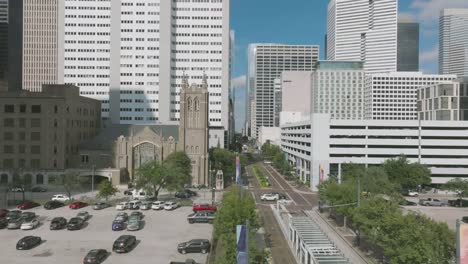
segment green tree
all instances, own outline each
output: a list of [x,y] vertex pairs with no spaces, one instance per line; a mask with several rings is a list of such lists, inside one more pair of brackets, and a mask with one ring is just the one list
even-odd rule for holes
[[70,199],[72,196],[72,190],[77,188],[81,185],[80,182],[80,177],[78,173],[72,172],[68,172],[68,173],[58,176],[54,178],[53,184],[56,185],[63,187],[65,191]]
[[460,200],[460,206],[462,206],[462,201],[461,199],[468,194],[468,181],[463,179],[457,178],[456,178],[447,182],[443,187],[443,189],[451,191],[456,192],[457,196]]
[[181,189],[185,184],[189,182],[191,173],[191,162],[189,157],[183,152],[173,152],[161,163],[158,161],[153,161],[143,164],[136,172],[135,186],[139,189],[143,189],[148,192],[152,192],[157,197],[161,188],[165,188],[171,191]]
[[98,197],[103,198],[107,201],[106,202],[108,201],[108,198],[114,195],[118,192],[119,192],[117,188],[113,186],[111,182],[107,180],[102,180],[98,187],[99,192],[98,193]]
[[396,185],[401,188],[405,188],[411,189],[415,188],[419,185],[428,185],[432,182],[430,177],[431,173],[427,166],[417,163],[410,163],[408,159],[404,156],[401,156],[396,159],[388,159],[383,163],[383,167],[389,177],[389,180]]

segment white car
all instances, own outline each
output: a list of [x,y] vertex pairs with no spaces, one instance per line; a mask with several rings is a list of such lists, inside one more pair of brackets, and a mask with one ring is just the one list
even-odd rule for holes
[[36,228],[40,223],[38,219],[37,218],[33,218],[29,220],[25,220],[21,225],[21,230],[30,230]]
[[178,203],[173,201],[168,201],[170,202],[166,202],[164,205],[164,209],[167,210],[173,210],[179,207],[179,204]]
[[408,196],[412,197],[416,197],[420,194],[416,191],[410,191],[412,190],[408,191]]
[[127,202],[123,202],[119,203],[116,207],[116,210],[125,210],[129,208],[129,203]]
[[67,195],[61,194],[56,194],[55,196],[54,194],[51,200],[56,201],[62,202],[66,202],[72,200]]
[[267,193],[266,193],[262,195],[260,199],[263,201],[275,201],[279,200],[279,194]]
[[142,210],[147,210],[151,209],[152,203],[148,201],[145,201],[141,203],[140,208]]
[[156,210],[160,210],[164,208],[164,202],[162,201],[156,201],[152,203],[151,208],[151,209]]

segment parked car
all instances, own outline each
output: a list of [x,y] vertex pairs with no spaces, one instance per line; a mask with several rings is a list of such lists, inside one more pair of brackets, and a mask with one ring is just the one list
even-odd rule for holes
[[200,264],[194,261],[196,260],[191,259],[187,259],[183,262],[177,261],[171,261],[170,264]]
[[139,189],[141,190],[133,190],[132,192],[132,196],[134,200],[150,200],[155,198],[154,193],[150,192],[146,192],[146,191]]
[[99,264],[103,262],[107,257],[108,256],[108,252],[104,249],[93,249],[89,251],[83,260],[83,264]]
[[155,201],[154,203],[153,201],[151,208],[154,210],[160,210],[164,208],[164,202],[162,201]]
[[413,206],[417,205],[417,203],[410,201],[409,201],[405,199],[401,201],[400,200],[399,205],[406,206]]
[[90,216],[88,212],[86,211],[82,211],[78,213],[76,217],[83,219],[83,221],[87,221],[88,220]]
[[56,217],[54,218],[53,218],[50,224],[50,230],[60,230],[66,227],[67,225],[67,220],[63,217]]
[[82,218],[74,217],[70,219],[67,225],[67,230],[79,230],[83,227],[84,223],[83,219]]
[[136,231],[140,229],[140,218],[137,216],[133,216],[129,218],[127,226],[127,230],[130,231]]
[[23,192],[25,191],[24,188],[20,187],[13,187],[8,190],[11,192]]
[[42,240],[40,237],[36,236],[25,236],[17,242],[16,247],[17,250],[27,250],[35,247],[41,244]]
[[468,207],[468,200],[462,199],[458,198],[460,199],[452,200],[448,200],[448,205],[456,207]]
[[48,210],[55,209],[61,207],[63,207],[65,204],[63,202],[57,201],[49,201],[45,203],[43,207]]
[[179,244],[177,249],[179,253],[185,254],[188,253],[201,253],[206,254],[210,249],[210,245],[211,247],[209,240],[205,239],[192,239],[192,240],[182,243]]
[[47,189],[41,186],[34,186],[36,187],[32,187],[30,191],[33,192],[47,192]]
[[419,200],[419,204],[425,206],[445,206],[445,203],[439,200],[440,199],[429,198],[427,199],[421,199]]
[[280,201],[281,200],[288,200],[288,196],[285,194],[277,192],[270,192],[273,194],[277,194]]
[[128,219],[128,214],[124,212],[121,212],[117,214],[115,218],[115,220],[126,222]]
[[32,201],[26,200],[24,202],[17,206],[18,209],[23,210],[30,209],[41,205]]
[[134,190],[133,188],[130,188],[128,189],[123,192],[125,196],[126,195],[132,195]]
[[119,203],[116,207],[116,210],[125,210],[129,208],[129,203],[127,202],[123,202]]
[[52,196],[51,200],[55,201],[66,202],[71,200],[72,199],[68,196],[64,194],[57,194]]
[[35,228],[38,227],[40,223],[38,219],[36,218],[26,218],[21,225],[21,230],[30,230]]
[[266,193],[262,195],[261,196],[261,201],[275,201],[279,200],[279,195],[274,193]]
[[107,203],[103,202],[97,202],[99,203],[95,203],[93,206],[93,209],[96,210],[101,210],[109,207],[111,206]]
[[88,204],[83,202],[77,201],[75,202],[74,202],[71,204],[69,206],[70,209],[78,209],[88,206]]
[[112,231],[121,231],[125,229],[126,227],[125,222],[121,220],[114,220],[112,223]]
[[5,218],[0,218],[0,229],[6,228],[8,224],[8,220]]
[[140,208],[141,203],[142,202],[138,200],[134,200],[129,202],[129,206],[128,206],[130,210],[136,210]]
[[138,217],[140,220],[143,219],[144,216],[142,212],[138,211],[133,211],[130,215],[129,217]]
[[190,224],[195,223],[210,223],[214,220],[215,216],[215,213],[212,211],[201,211],[203,212],[198,212],[190,214],[187,218],[187,219]]
[[173,201],[169,201],[164,204],[164,209],[167,210],[173,210],[179,207],[179,206],[178,202]]
[[140,209],[143,210],[147,210],[151,209],[152,203],[149,201],[143,201],[140,206]]
[[5,209],[0,209],[0,218],[6,217],[7,213],[8,215],[9,210]]
[[117,253],[126,253],[133,249],[136,245],[137,241],[135,236],[131,235],[122,235],[114,242],[112,250]]
[[416,197],[420,194],[416,191],[409,189],[404,189],[406,190],[402,190],[401,193],[403,196]]
[[197,193],[188,189],[186,189],[180,192],[176,192],[175,195],[176,198],[190,198],[197,195]]
[[207,211],[217,211],[217,207],[213,205],[207,204],[195,204],[192,209],[194,212]]
[[25,219],[21,217],[16,217],[18,218],[13,218],[9,220],[8,221],[7,229],[19,229],[24,221]]
[[15,218],[17,218],[21,216],[21,211],[19,210],[11,210],[13,211],[9,211],[6,215],[5,218],[8,220]]

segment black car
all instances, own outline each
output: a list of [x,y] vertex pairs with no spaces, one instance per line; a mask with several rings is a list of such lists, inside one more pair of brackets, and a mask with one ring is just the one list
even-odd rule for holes
[[183,262],[177,261],[172,261],[168,264],[198,264],[198,263],[194,261],[196,260],[191,259],[187,259]]
[[188,189],[186,189],[180,192],[176,192],[175,195],[176,198],[190,198],[197,195],[197,193]]
[[210,249],[210,245],[211,247],[209,240],[205,239],[195,239],[182,243],[179,244],[177,249],[179,253],[185,254],[188,253],[201,253],[206,254]]
[[49,201],[44,204],[44,208],[48,210],[55,209],[61,207],[63,207],[65,204],[61,202],[57,201]]
[[97,264],[101,263],[107,258],[108,254],[108,252],[104,249],[91,249],[85,257],[83,261],[83,264]]
[[132,235],[122,235],[115,241],[112,248],[114,252],[119,253],[126,253],[128,252],[136,246],[137,240],[136,242],[136,237]]
[[5,218],[8,220],[18,218],[20,217],[22,212],[19,210],[11,210],[13,211],[10,211],[6,214]]
[[132,195],[133,194],[133,190],[135,189],[130,188],[126,190],[124,190],[124,195]]
[[214,220],[215,216],[215,213],[211,211],[200,211],[202,212],[198,212],[190,214],[187,218],[187,219],[190,224],[195,223],[210,223]]
[[37,236],[26,236],[18,241],[16,247],[17,250],[27,250],[37,246],[38,245],[42,242],[41,238]]
[[22,218],[25,219],[31,219],[36,217],[37,215],[33,212],[22,212],[21,215]]
[[8,224],[8,220],[5,218],[0,218],[0,229],[6,228]]
[[56,217],[52,219],[50,226],[50,230],[60,230],[66,227],[67,225],[67,220],[63,217]]
[[47,189],[43,187],[39,186],[34,186],[36,187],[33,187],[29,190],[32,192],[47,192]]
[[79,230],[83,227],[84,221],[82,218],[76,217],[74,217],[70,219],[67,225],[67,229],[70,230]]

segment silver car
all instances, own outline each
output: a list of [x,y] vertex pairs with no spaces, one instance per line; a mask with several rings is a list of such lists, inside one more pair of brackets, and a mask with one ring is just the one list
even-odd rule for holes
[[139,217],[135,216],[133,216],[129,218],[127,226],[127,230],[130,231],[136,231],[140,229],[140,222]]
[[19,229],[24,221],[24,218],[19,217],[17,218],[13,218],[8,221],[8,223],[7,228],[10,229]]
[[84,221],[87,221],[90,216],[88,212],[86,211],[82,211],[78,213],[76,217],[80,218]]

